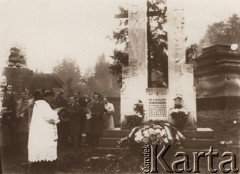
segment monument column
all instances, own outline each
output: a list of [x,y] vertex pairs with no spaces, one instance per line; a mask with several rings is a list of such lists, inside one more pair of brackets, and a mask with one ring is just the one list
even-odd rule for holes
[[[185,32],[184,9],[184,0],[167,0],[167,20],[168,42],[168,71],[169,83],[168,106],[168,110],[174,106],[174,98],[178,95],[182,95],[184,105],[190,112],[189,120],[188,121],[191,128],[196,127],[196,95],[195,91],[193,73],[193,69],[192,64],[186,64],[185,49],[186,49],[185,44],[185,35],[184,30]],[[169,121],[172,121],[170,115],[169,117]]]
[[146,105],[146,89],[148,84],[147,75],[147,0],[129,0],[128,15],[128,25],[129,47],[129,65],[123,68],[123,81],[121,95],[121,123],[124,119],[124,115],[128,115],[132,113],[134,104],[139,100],[143,100],[142,101],[145,107]]

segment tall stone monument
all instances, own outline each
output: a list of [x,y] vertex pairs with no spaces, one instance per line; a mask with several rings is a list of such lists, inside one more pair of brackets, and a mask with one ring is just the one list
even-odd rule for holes
[[192,129],[196,126],[196,100],[193,75],[193,68],[191,64],[186,64],[185,51],[185,36],[184,32],[185,28],[184,19],[184,4],[183,0],[167,0],[167,25],[168,47],[168,87],[160,88],[148,88],[148,73],[147,42],[147,0],[137,0],[129,2],[128,20],[129,24],[128,28],[129,40],[129,66],[124,68],[123,69],[123,84],[121,96],[121,120],[124,121],[124,115],[128,115],[132,112],[134,103],[138,100],[142,100],[145,110],[146,115],[144,119],[145,121],[152,120],[166,120],[170,122],[174,121],[170,117],[169,111],[174,105],[174,99],[177,95],[181,95],[183,99],[184,105],[190,112],[188,123]]
[[168,0],[167,9],[168,7],[167,16],[167,21],[168,29],[167,27],[168,35],[168,63],[169,81],[168,106],[171,107],[173,106],[173,98],[178,94],[182,95],[184,104],[186,108],[190,111],[189,122],[194,128],[197,120],[196,113],[196,94],[194,84],[193,68],[191,64],[187,64],[186,62],[185,49],[186,51],[185,42],[186,37],[184,31],[185,31],[184,8],[184,0]]
[[121,121],[125,120],[124,119],[124,115],[130,114],[133,110],[133,105],[140,99],[144,103],[146,103],[146,99],[147,79],[147,31],[147,18],[146,14],[147,10],[146,1],[144,0],[134,0],[129,2],[128,21],[129,46],[129,66],[124,68],[123,69],[123,82],[121,94]]

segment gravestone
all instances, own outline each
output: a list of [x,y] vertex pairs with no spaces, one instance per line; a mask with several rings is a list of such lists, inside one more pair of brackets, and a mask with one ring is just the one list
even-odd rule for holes
[[188,122],[191,128],[196,128],[196,100],[193,75],[193,69],[192,65],[186,64],[185,51],[185,36],[184,32],[185,28],[184,19],[184,4],[182,0],[167,0],[167,24],[168,46],[168,87],[160,88],[148,88],[148,81],[147,34],[147,0],[135,0],[129,2],[128,20],[129,48],[129,66],[123,68],[123,84],[121,94],[121,121],[123,121],[126,115],[130,115],[133,111],[133,106],[138,100],[142,100],[145,110],[146,115],[144,119],[145,121],[152,120],[165,120],[172,122],[169,111],[174,105],[174,99],[176,95],[182,95],[183,97],[184,106],[190,111],[190,114]]

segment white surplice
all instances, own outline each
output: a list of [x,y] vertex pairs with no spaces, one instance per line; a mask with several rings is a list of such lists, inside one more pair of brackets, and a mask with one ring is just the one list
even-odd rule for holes
[[36,100],[33,109],[32,117],[30,125],[29,133],[28,148],[28,161],[30,162],[49,161],[53,161],[57,159],[57,138],[58,140],[57,131],[57,127],[56,125],[59,121],[57,113],[57,111],[53,110],[47,102],[43,100],[38,100],[37,102]]
[[105,123],[105,129],[113,129],[114,127],[114,121],[113,116],[114,110],[114,106],[113,104],[108,102],[109,103],[105,104],[105,108],[107,112],[106,114]]

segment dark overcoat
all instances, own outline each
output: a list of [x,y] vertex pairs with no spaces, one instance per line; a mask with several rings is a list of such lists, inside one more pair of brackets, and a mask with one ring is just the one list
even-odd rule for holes
[[97,134],[101,134],[103,129],[103,120],[104,108],[105,110],[103,102],[90,102],[87,106],[87,107],[91,112],[92,117],[90,119],[86,119],[86,125],[85,129],[86,133]]
[[69,130],[71,135],[80,135],[81,131],[81,118],[83,115],[83,111],[80,105],[77,102],[73,104],[70,104],[68,108],[68,112],[70,115],[69,126]]
[[16,114],[17,102],[17,95],[16,93],[12,91],[12,92],[8,93],[10,92],[5,92],[3,98],[2,107],[5,107],[7,111],[7,113],[3,114],[3,124],[4,124],[8,122],[15,122],[16,118]]

